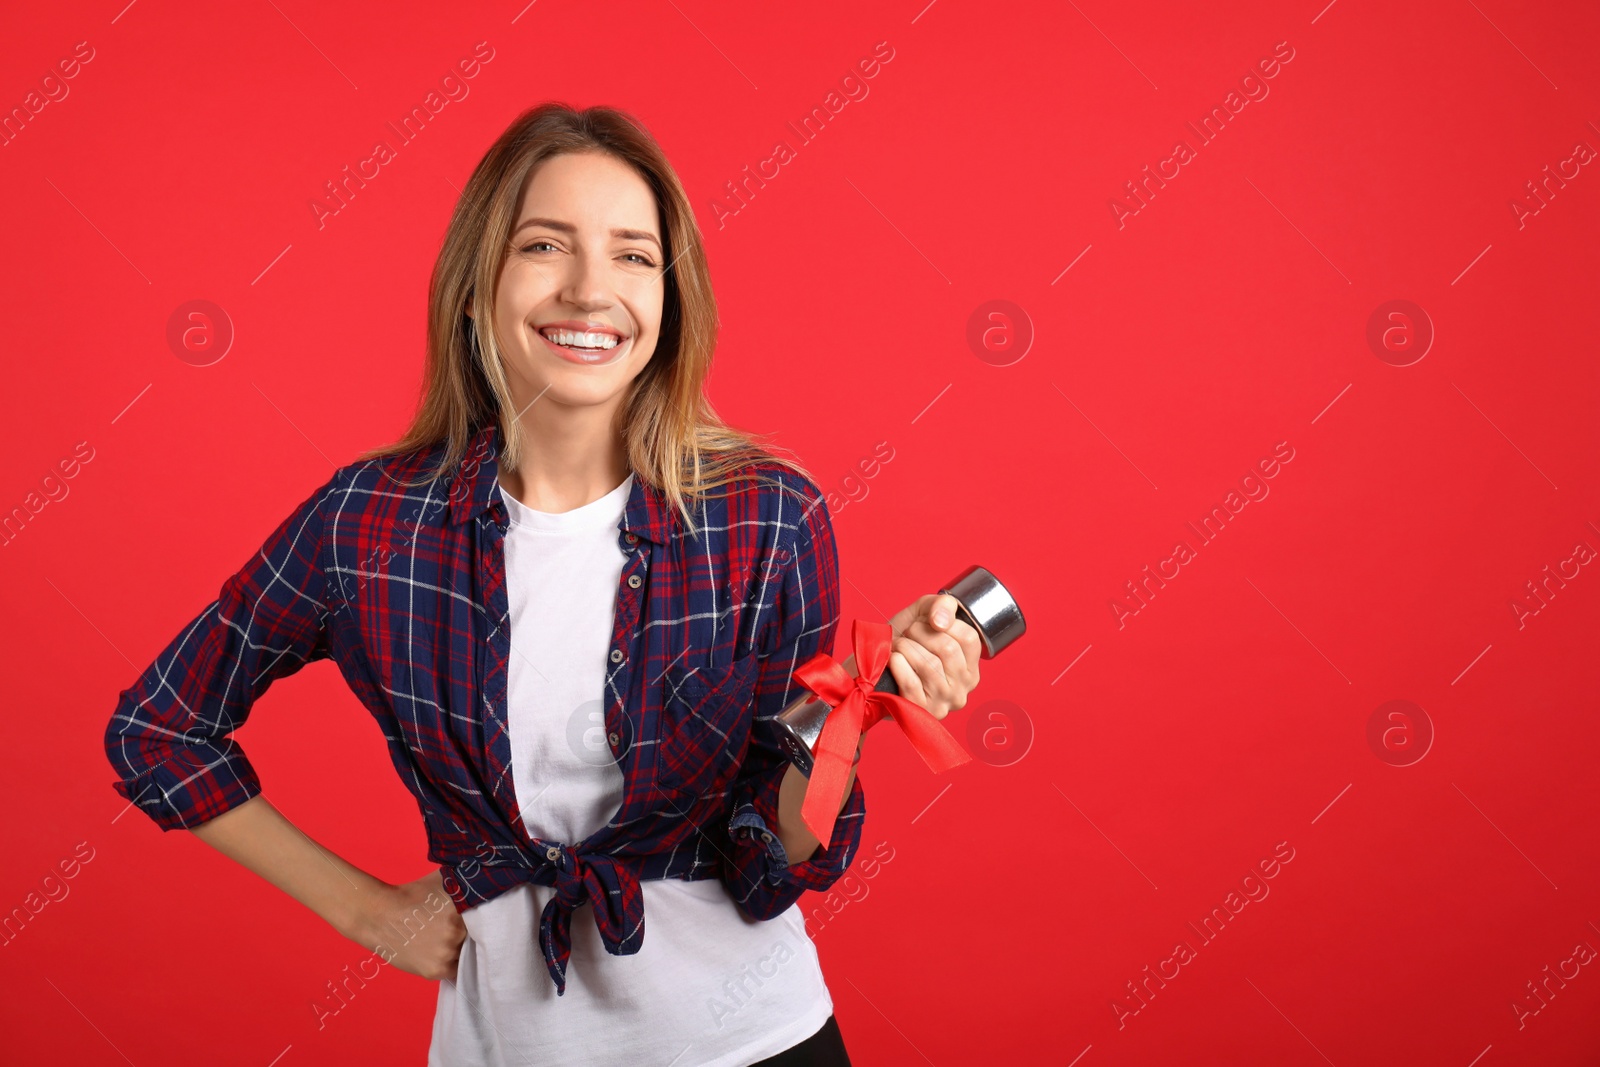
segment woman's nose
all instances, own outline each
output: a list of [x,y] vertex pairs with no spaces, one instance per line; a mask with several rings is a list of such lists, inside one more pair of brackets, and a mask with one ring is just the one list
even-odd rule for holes
[[609,262],[603,256],[584,251],[572,257],[565,295],[571,304],[587,308],[603,307],[612,303],[608,273]]

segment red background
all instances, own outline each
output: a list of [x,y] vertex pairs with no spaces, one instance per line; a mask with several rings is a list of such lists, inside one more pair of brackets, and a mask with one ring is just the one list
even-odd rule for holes
[[[983,758],[939,780],[885,732],[864,764],[868,842],[894,854],[812,927],[856,1063],[1581,1064],[1600,1051],[1600,968],[1589,964],[1519,1028],[1514,1002],[1583,942],[1600,949],[1596,685],[1600,578],[1586,565],[1520,625],[1510,602],[1582,545],[1600,549],[1594,351],[1600,175],[1588,164],[1520,227],[1510,202],[1582,142],[1599,147],[1594,5],[1475,2],[1191,5],[898,3],[719,5],[701,1],[324,7],[295,0],[217,8],[111,3],[15,7],[0,46],[0,105],[10,110],[83,39],[95,56],[1,153],[8,336],[0,506],[17,507],[81,441],[95,456],[1,551],[7,680],[0,909],[19,908],[81,841],[94,856],[0,951],[5,1062],[307,1065],[423,1061],[436,986],[389,970],[318,1030],[311,1004],[361,951],[290,899],[183,833],[163,834],[114,794],[100,738],[118,693],[201,608],[298,500],[361,450],[398,436],[417,396],[428,272],[457,191],[484,149],[519,111],[546,98],[623,106],[649,125],[680,172],[705,229],[724,327],[711,393],[725,417],[793,448],[837,499],[845,616],[883,617],[977,561],[1015,590],[1030,627],[948,724],[992,726]],[[423,831],[371,721],[328,662],[275,685],[240,735],[274,802],[316,839],[391,882],[426,873]],[[482,40],[495,50],[469,89],[320,230],[308,203]],[[237,331],[226,358],[205,368],[176,359],[164,336],[173,309],[192,298],[217,302]],[[1424,359],[1398,368],[1367,345],[1368,317],[1394,298],[1420,304],[1437,333]],[[1024,359],[998,367],[965,341],[973,310],[995,298],[1020,305],[1036,335]],[[1396,767],[1367,741],[1373,712],[1396,698],[1419,705],[1436,735],[1421,761]],[[1214,542],[1200,548],[1188,529],[1282,441],[1295,455]],[[787,130],[883,40],[895,55],[810,145]],[[1187,130],[1283,40],[1295,55],[1210,145]],[[1295,855],[1210,945],[1190,929],[1282,841]],[[1108,202],[1182,137],[1199,155],[1120,228]],[[1198,555],[1121,628],[1110,603],[1183,537]],[[715,198],[782,137],[797,156],[719,230]],[[1198,954],[1120,1026],[1114,1002],[1183,938]]]

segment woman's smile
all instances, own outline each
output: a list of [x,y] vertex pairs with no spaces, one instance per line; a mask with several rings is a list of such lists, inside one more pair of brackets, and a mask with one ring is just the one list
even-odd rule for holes
[[586,366],[605,366],[625,357],[631,339],[612,327],[602,325],[568,320],[539,326],[534,330],[550,349],[567,361]]

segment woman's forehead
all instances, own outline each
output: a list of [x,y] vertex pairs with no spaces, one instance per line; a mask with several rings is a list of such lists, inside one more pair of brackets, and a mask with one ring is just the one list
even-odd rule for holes
[[575,226],[578,230],[604,233],[616,228],[656,233],[658,212],[655,198],[647,182],[630,165],[605,153],[563,153],[542,162],[530,175],[519,206],[518,227],[533,218]]

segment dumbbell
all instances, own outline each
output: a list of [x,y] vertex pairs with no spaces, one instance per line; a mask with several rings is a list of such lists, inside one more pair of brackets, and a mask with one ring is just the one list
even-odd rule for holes
[[[973,564],[938,592],[947,593],[957,599],[956,617],[976,629],[982,644],[981,659],[991,659],[1025,633],[1025,621],[1016,600],[997,578],[985,568]],[[808,692],[790,704],[776,716],[782,747],[789,760],[806,776],[811,776],[812,750],[832,709],[826,702]],[[874,688],[878,692],[900,694],[898,685],[887,665]],[[841,664],[847,673],[856,674],[855,658],[853,654]]]

